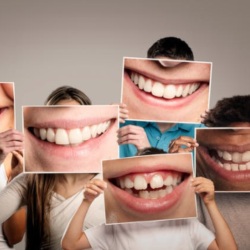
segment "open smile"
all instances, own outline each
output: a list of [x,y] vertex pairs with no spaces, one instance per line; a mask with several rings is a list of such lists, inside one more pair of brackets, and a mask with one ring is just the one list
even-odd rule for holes
[[154,105],[160,105],[166,107],[181,107],[194,100],[194,98],[202,92],[208,87],[209,83],[200,81],[198,79],[188,80],[170,80],[158,79],[154,76],[148,75],[144,72],[138,72],[130,70],[125,70],[124,77],[127,83],[136,96],[145,102]]
[[114,178],[108,179],[110,186],[112,192],[114,196],[118,201],[129,209],[140,213],[148,214],[166,211],[168,209],[174,206],[181,199],[183,191],[185,190],[187,186],[188,180],[191,175],[190,173],[176,171],[166,166],[156,166],[152,167],[150,172],[143,172],[143,166],[137,166],[133,169],[141,170],[139,172],[127,173],[121,176],[118,176]]
[[38,139],[59,145],[77,145],[94,138],[99,137],[99,136],[107,131],[111,123],[111,119],[107,121],[101,123],[88,126],[86,126],[79,128],[68,129],[49,127],[51,128],[41,128],[29,127],[28,130]]
[[204,160],[208,163],[215,172],[223,178],[229,181],[250,181],[250,146],[240,146],[242,147],[237,146],[231,147],[227,149],[226,146],[221,145],[215,147],[199,146],[199,151]]

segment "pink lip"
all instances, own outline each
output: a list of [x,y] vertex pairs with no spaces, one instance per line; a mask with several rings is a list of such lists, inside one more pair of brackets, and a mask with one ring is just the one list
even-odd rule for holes
[[[70,163],[75,162],[76,166],[82,163],[84,166],[84,159],[97,150],[103,143],[109,135],[109,131],[113,129],[114,126],[116,126],[116,119],[112,119],[110,126],[104,133],[99,136],[95,138],[90,139],[80,144],[76,145],[69,145],[65,146],[59,145],[45,141],[39,139],[26,129],[27,133],[26,133],[28,138],[35,147],[39,148],[43,154],[47,157],[53,157],[56,165],[62,161],[69,161]],[[38,128],[49,127],[58,127],[66,129],[74,128],[80,124],[82,127],[86,126],[86,121],[84,126],[81,121],[58,120],[54,121],[40,123],[36,125]],[[96,172],[100,172],[101,168],[101,163],[99,167],[91,166],[91,170],[88,172]],[[56,166],[46,166],[47,170],[51,167],[52,169]],[[58,166],[58,169],[63,169]],[[95,123],[99,123],[99,120]],[[89,120],[87,124],[90,124]],[[87,172],[89,171],[85,171],[83,172]]]
[[[148,104],[161,107],[168,108],[177,109],[185,106],[194,101],[197,97],[201,93],[207,88],[208,84],[201,84],[201,85],[198,90],[197,90],[192,94],[187,96],[187,97],[168,99],[160,98],[152,95],[141,90],[133,83],[129,76],[127,72],[125,70],[124,75],[124,84],[126,84],[137,97],[139,99]],[[190,79],[188,82],[190,83]],[[184,82],[183,80],[182,83]]]
[[227,170],[222,167],[219,166],[210,156],[207,148],[203,146],[199,146],[198,150],[202,157],[216,174],[220,176],[222,176],[220,177],[229,181],[236,182],[245,182],[250,180],[250,170],[238,171],[231,171]]
[[[108,181],[110,189],[109,189],[115,199],[129,210],[131,210],[137,213],[152,214],[159,212],[163,212],[175,206],[182,198],[184,191],[187,188],[190,177],[186,177],[180,184],[176,186],[172,192],[164,197],[157,199],[145,199],[136,197],[116,186],[109,181]],[[159,171],[167,171],[174,170],[174,167],[160,166],[155,166],[147,168],[140,166],[135,167],[131,167],[131,169],[137,169],[136,173],[141,173],[145,172],[149,173]],[[131,175],[131,171],[129,169],[112,177],[113,178],[120,177],[126,175],[130,173]],[[185,172],[181,172],[181,174],[188,174]],[[175,173],[179,170],[175,169]],[[110,177],[107,179],[111,179]]]

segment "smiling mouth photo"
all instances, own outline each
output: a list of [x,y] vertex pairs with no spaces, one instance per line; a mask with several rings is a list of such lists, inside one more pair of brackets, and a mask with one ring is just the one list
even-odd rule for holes
[[111,120],[107,120],[109,121],[101,122],[101,123],[88,126],[86,126],[79,128],[68,129],[58,128],[41,128],[29,127],[28,130],[37,138],[43,141],[49,142],[58,145],[62,145],[66,146],[71,145],[78,145],[89,140],[100,136],[106,132],[110,126],[111,122]]
[[181,83],[181,82],[173,84],[165,82],[165,83],[159,81],[155,79],[151,79],[139,73],[129,70],[127,70],[129,76],[131,80],[138,88],[139,89],[144,92],[150,94],[155,97],[167,99],[169,100],[179,98],[183,98],[188,96],[192,94],[198,90],[201,86],[203,84],[209,85],[206,83],[199,82]]
[[59,106],[23,107],[24,117],[25,151],[25,171],[40,172],[58,172],[62,173],[75,172],[85,173],[94,172],[101,172],[101,160],[106,157],[106,159],[117,157],[118,153],[118,149],[116,141],[116,131],[118,127],[118,107],[110,105],[102,106],[82,106]]
[[[192,175],[191,162],[191,156],[190,158],[190,169],[185,169],[181,167],[165,164],[157,164],[155,163],[150,166],[145,166],[141,164],[119,169],[122,166],[114,165],[119,170],[114,170],[115,174],[108,177],[108,170],[104,168],[104,177],[108,183],[108,188],[105,192],[105,202],[108,202],[108,196],[112,194],[113,199],[117,202],[124,213],[129,215],[127,219],[116,219],[120,221],[113,221],[113,217],[109,218],[109,211],[111,215],[112,211],[106,210],[107,219],[106,223],[119,223],[133,221],[177,218],[190,217],[195,217],[195,198],[193,192],[190,196],[188,184]],[[187,199],[191,209],[187,212],[187,210],[179,213],[184,198]],[[132,217],[129,216],[133,213]]]
[[235,149],[233,151],[232,149],[228,150],[224,149],[227,145],[222,145],[214,147],[200,146],[198,150],[204,160],[210,165],[212,170],[218,175],[227,181],[238,182],[250,181],[250,150],[248,149],[242,151],[240,148],[235,145]]

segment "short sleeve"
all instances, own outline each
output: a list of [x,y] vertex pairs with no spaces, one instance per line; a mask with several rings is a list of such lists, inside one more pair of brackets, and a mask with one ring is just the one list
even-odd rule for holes
[[214,234],[201,223],[196,219],[193,219],[192,221],[191,228],[191,232],[190,230],[192,240],[194,247],[194,249],[201,250],[207,249],[208,247],[212,242],[215,238]]

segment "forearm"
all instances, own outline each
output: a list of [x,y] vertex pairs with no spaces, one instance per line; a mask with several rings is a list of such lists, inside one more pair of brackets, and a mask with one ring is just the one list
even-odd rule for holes
[[63,238],[62,243],[62,248],[64,249],[68,249],[73,250],[89,248],[90,246],[88,241],[83,231],[82,230],[84,221],[91,202],[88,201],[84,199],[71,221]]
[[233,250],[237,249],[236,243],[233,236],[231,231],[227,223],[224,219],[219,210],[215,202],[215,201],[212,202],[206,205],[208,212],[210,216],[215,230],[216,242],[219,249],[224,250]]
[[4,235],[7,241],[8,245],[12,246],[12,245],[16,244],[21,241],[25,232],[26,226],[26,207],[25,209],[24,207],[19,210],[6,221],[4,222],[2,226]]

